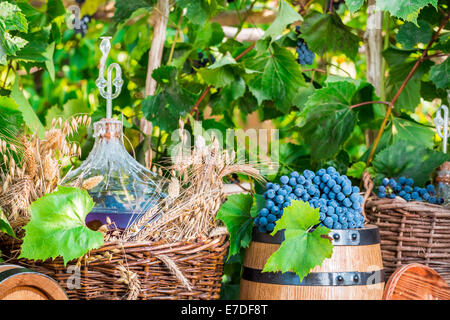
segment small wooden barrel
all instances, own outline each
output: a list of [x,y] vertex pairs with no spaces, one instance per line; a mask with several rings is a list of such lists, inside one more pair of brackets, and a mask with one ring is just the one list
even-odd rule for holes
[[383,296],[384,284],[385,280],[380,247],[380,238],[378,228],[372,225],[366,225],[366,228],[345,230],[331,230],[330,236],[333,240],[334,247],[332,257],[323,261],[322,266],[315,267],[301,282],[298,276],[292,272],[283,273],[279,272],[261,272],[268,259],[280,246],[284,238],[284,232],[280,231],[274,236],[254,230],[252,242],[246,252],[243,274],[240,287],[240,300],[365,300],[381,300]]
[[54,280],[47,276],[16,265],[0,265],[0,300],[68,300],[68,299],[63,289]]
[[442,277],[433,269],[427,266],[416,263],[412,263],[398,268],[390,277],[386,285],[383,298],[385,300],[450,300],[450,287]]

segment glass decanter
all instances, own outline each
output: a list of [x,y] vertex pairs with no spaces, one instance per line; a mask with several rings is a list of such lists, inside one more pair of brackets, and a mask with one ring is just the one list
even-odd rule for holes
[[[166,194],[162,190],[163,178],[152,172],[136,161],[126,150],[123,143],[123,126],[122,122],[111,118],[112,110],[111,100],[118,96],[123,82],[120,73],[120,67],[116,64],[111,64],[108,69],[108,78],[104,80],[104,65],[110,49],[109,38],[104,38],[100,46],[103,56],[100,65],[100,75],[96,82],[103,97],[107,99],[107,117],[93,124],[94,130],[95,144],[87,159],[83,162],[79,168],[69,172],[63,180],[63,184],[79,187],[88,191],[95,203],[95,208],[87,215],[86,222],[89,227],[95,230],[107,223],[108,219],[118,228],[123,229],[131,225],[133,221],[152,207]],[[112,80],[112,68],[116,68],[116,78]],[[112,94],[112,85],[116,90]]]

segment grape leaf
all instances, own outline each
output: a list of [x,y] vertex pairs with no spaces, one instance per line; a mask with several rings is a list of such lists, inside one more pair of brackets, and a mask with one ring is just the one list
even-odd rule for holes
[[178,6],[186,9],[186,16],[191,22],[195,24],[202,25],[212,16],[216,15],[218,5],[216,0],[198,0],[194,1],[190,0],[176,0],[177,7]]
[[428,43],[431,39],[433,31],[429,23],[423,20],[419,20],[417,25],[410,22],[404,23],[399,29],[396,35],[396,39],[398,43],[402,44],[403,48],[413,48],[416,44],[421,43]]
[[377,154],[373,161],[373,167],[377,174],[389,177],[396,177],[405,176],[413,178],[416,185],[423,186],[431,177],[431,173],[444,162],[449,160],[449,156],[443,153],[429,149],[419,145],[413,145],[406,141],[398,141],[398,142],[386,148]]
[[163,130],[169,131],[177,128],[178,123],[178,119],[188,113],[194,105],[196,97],[193,93],[187,90],[178,84],[177,77],[177,69],[172,66],[163,66],[153,71],[152,76],[157,82],[161,88],[161,92],[155,95],[147,97],[142,103],[142,110],[146,118],[159,126]]
[[258,50],[258,54],[250,59],[245,59],[245,67],[256,72],[251,73],[247,82],[250,90],[257,100],[259,105],[266,100],[273,100],[278,110],[287,113],[292,105],[292,102],[297,93],[300,86],[306,86],[298,63],[296,63],[295,58],[291,52],[287,49],[279,46],[274,42],[267,50]]
[[28,32],[28,25],[27,20],[24,14],[22,13],[20,8],[14,4],[9,3],[4,1],[0,3],[0,29],[12,31],[15,30],[22,32]]
[[7,234],[14,238],[16,238],[14,231],[11,226],[9,222],[2,209],[0,207],[0,232],[6,233]]
[[431,67],[430,72],[430,80],[435,84],[437,88],[441,89],[445,89],[449,87],[450,62],[450,59],[447,58],[444,62],[435,65]]
[[269,37],[274,38],[278,36],[282,35],[283,32],[286,26],[294,22],[303,20],[301,15],[285,1],[283,0],[280,3],[276,18],[273,22],[265,32],[263,38]]
[[[427,59],[426,61],[422,62],[407,83],[404,89],[400,95],[395,105],[396,108],[414,112],[420,101],[420,91],[421,79],[429,70],[433,63]],[[388,78],[386,84],[387,87],[386,92],[388,101],[392,99],[411,70],[415,62],[411,61],[391,66]]]
[[338,152],[350,136],[356,123],[356,117],[354,112],[349,108],[358,89],[353,83],[346,81],[341,81],[337,82],[329,82],[325,88],[316,90],[309,98],[301,115],[303,120],[299,125],[301,134],[305,141],[311,148],[311,156],[315,159],[323,159],[330,158]]
[[137,10],[143,8],[150,11],[154,6],[157,2],[154,0],[116,0],[115,5],[114,20],[122,22],[127,19]]
[[17,78],[13,86],[10,96],[13,100],[14,99],[18,106],[18,108],[22,113],[23,118],[28,127],[34,132],[38,134],[40,138],[44,138],[45,134],[45,129],[41,122],[36,113],[24,95],[22,91],[19,87],[19,82]]
[[355,163],[347,170],[347,176],[353,177],[359,179],[363,178],[362,177],[362,175],[366,167],[366,166],[365,162],[360,161]]
[[228,258],[240,252],[241,247],[245,248],[249,246],[252,237],[253,219],[257,214],[257,199],[262,198],[259,196],[254,200],[251,194],[235,194],[227,197],[226,202],[222,204],[217,214],[216,219],[221,221],[225,224],[230,235],[230,248]]
[[330,230],[322,226],[318,226],[312,231],[313,227],[319,223],[319,208],[314,209],[306,202],[296,200],[292,200],[291,205],[285,208],[282,216],[277,222],[272,235],[279,231],[284,229],[285,239],[278,250],[271,255],[264,266],[263,272],[275,272],[280,271],[284,273],[289,271],[294,272],[299,276],[300,282],[315,266],[320,266],[325,259],[332,257],[333,247],[331,241],[328,237]]
[[350,13],[352,14],[359,10],[362,6],[364,4],[364,0],[345,0],[345,3],[349,9]]
[[417,24],[417,18],[421,9],[426,6],[430,4],[437,8],[438,0],[398,0],[394,1],[390,0],[376,0],[376,9],[380,11],[388,11],[392,15],[407,21],[414,22],[412,23]]
[[228,52],[225,56],[206,68],[201,68],[197,71],[199,75],[201,75],[203,79],[206,83],[215,87],[220,88],[232,84],[235,80],[241,77],[236,77],[233,71],[232,66],[238,65],[234,60]]
[[316,11],[311,11],[305,18],[301,28],[302,32],[301,36],[306,42],[310,50],[311,50],[320,55],[324,54],[326,52],[341,52],[351,58],[355,57],[358,51],[360,38],[350,31],[350,28],[343,24],[339,16],[335,13],[320,13]]
[[45,260],[51,258],[62,256],[65,264],[66,263],[82,256],[92,249],[98,248],[103,245],[104,241],[102,233],[97,231],[93,231],[86,226],[85,221],[86,216],[94,208],[94,202],[87,192],[76,188],[68,187],[59,187],[58,191],[48,194],[32,203],[30,207],[31,216],[28,224],[24,227],[26,234],[23,240],[20,257],[35,260]]
[[429,148],[433,148],[434,144],[433,139],[435,132],[433,128],[425,126],[419,123],[405,119],[399,118],[394,117],[384,131],[383,136],[386,135],[387,143],[389,145],[394,144],[400,141],[407,141],[411,144],[421,145]]

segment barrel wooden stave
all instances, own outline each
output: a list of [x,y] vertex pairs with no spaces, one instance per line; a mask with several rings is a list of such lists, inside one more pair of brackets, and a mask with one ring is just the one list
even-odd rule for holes
[[[256,281],[251,281],[243,277],[241,281],[240,296],[240,300],[355,300],[378,300],[382,299],[384,287],[384,280],[372,284],[358,285],[344,285],[340,286],[332,285],[292,285],[260,282]],[[357,245],[339,245],[339,243],[334,243],[333,255],[330,259],[325,259],[322,265],[314,268],[310,273],[364,273],[377,272],[382,274],[383,266],[380,246],[378,237],[373,244]],[[256,270],[262,270],[267,260],[279,247],[280,243],[272,243],[252,241],[246,253],[244,261],[244,268],[250,268]],[[371,232],[376,231],[374,226],[367,225]],[[342,230],[338,233],[343,234]]]
[[19,266],[13,265],[0,265],[0,300],[68,300],[67,296],[62,288],[52,279],[47,276]]

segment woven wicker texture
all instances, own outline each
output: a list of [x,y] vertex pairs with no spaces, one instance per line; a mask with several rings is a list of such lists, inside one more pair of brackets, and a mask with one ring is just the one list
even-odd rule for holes
[[366,189],[365,214],[369,222],[378,226],[380,230],[381,244],[383,263],[387,276],[391,275],[397,267],[412,263],[419,263],[431,267],[436,271],[450,284],[450,208],[423,202],[407,202],[400,199],[380,199],[372,193],[373,184],[368,175],[364,175],[364,182]]
[[123,243],[108,243],[96,250],[91,251],[87,257],[80,261],[80,274],[79,289],[72,287],[77,285],[74,266],[76,261],[64,266],[62,259],[58,258],[52,261],[36,262],[14,258],[20,249],[20,241],[2,240],[2,248],[3,254],[10,257],[8,263],[19,264],[48,275],[57,281],[66,291],[70,299],[103,300],[130,299],[165,299],[170,300],[185,299],[189,300],[205,299],[210,300],[219,298],[223,269],[224,258],[227,253],[228,243],[226,235],[212,238],[199,239],[195,242],[157,243],[148,242],[140,243],[131,242]]

